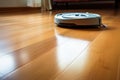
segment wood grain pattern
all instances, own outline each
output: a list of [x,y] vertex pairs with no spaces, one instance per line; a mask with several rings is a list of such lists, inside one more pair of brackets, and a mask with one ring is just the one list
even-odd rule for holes
[[117,74],[117,80],[120,80],[120,57],[119,59],[118,67]]
[[[120,30],[120,14],[119,10],[117,11],[111,10],[89,9],[86,9],[82,10],[68,10],[46,11],[41,12],[37,11],[21,12],[12,13],[14,12],[4,13],[0,13],[0,80],[119,80],[120,78],[120,44],[120,36],[119,38]],[[104,30],[96,29],[73,29],[57,27],[54,23],[54,16],[56,13],[65,12],[74,12],[72,11],[79,12],[86,12],[98,13],[102,15],[103,23],[108,25],[108,29]]]

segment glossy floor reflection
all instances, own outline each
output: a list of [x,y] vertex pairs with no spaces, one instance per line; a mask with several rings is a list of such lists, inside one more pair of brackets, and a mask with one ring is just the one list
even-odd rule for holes
[[8,54],[7,58],[5,55],[5,57],[1,57],[0,62],[0,72],[3,73],[8,72],[10,69],[10,71],[14,70],[16,65],[15,60],[13,56],[9,56]]
[[58,61],[57,61],[59,66],[61,70],[64,70],[65,65],[67,64],[71,65],[69,64],[73,64],[69,62],[75,61],[73,60],[75,59],[79,56],[80,56],[82,51],[87,47],[90,42],[88,41],[78,39],[70,38],[72,37],[62,36],[57,34],[56,36],[58,45],[62,40],[63,41],[65,41],[67,37],[67,42],[62,45],[63,46],[59,46],[57,47],[57,51],[56,54],[57,52],[57,57]]

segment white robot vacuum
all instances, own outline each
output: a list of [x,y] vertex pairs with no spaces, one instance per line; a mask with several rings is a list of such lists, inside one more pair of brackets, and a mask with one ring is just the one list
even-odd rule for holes
[[101,17],[99,14],[90,13],[86,12],[85,13],[83,12],[73,12],[69,13],[59,13],[55,15],[54,19],[55,23],[59,26],[70,27],[75,27],[78,26],[76,27],[82,26],[80,27],[91,26],[97,26],[99,28],[104,28],[106,27],[102,24]]

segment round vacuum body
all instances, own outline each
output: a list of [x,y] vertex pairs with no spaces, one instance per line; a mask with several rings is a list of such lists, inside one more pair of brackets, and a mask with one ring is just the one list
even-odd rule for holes
[[101,24],[101,16],[98,14],[91,13],[85,12],[87,13],[79,12],[72,12],[70,13],[60,13],[55,15],[54,19],[55,23],[59,26],[101,26],[102,22]]

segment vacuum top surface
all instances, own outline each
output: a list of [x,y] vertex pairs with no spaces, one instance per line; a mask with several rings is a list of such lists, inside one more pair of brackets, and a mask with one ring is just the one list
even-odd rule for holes
[[93,18],[102,17],[98,14],[88,13],[89,12],[83,13],[75,12],[73,13],[62,13],[56,14],[56,16],[54,17],[61,19],[84,19]]

